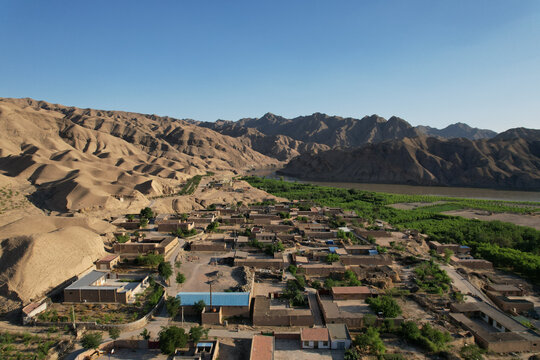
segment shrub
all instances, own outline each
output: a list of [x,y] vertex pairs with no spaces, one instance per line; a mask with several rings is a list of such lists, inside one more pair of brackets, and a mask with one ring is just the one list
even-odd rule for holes
[[111,339],[115,340],[119,338],[121,333],[119,328],[115,327],[111,327],[108,332]]
[[377,329],[373,327],[369,327],[364,333],[356,336],[354,343],[359,348],[361,352],[373,355],[383,355],[386,350],[384,343],[380,338],[379,333]]
[[176,278],[176,282],[179,284],[185,283],[186,279],[185,275],[179,272],[178,274],[177,272]]
[[330,253],[326,255],[326,262],[330,264],[334,262],[336,262],[340,260],[340,258],[338,254],[332,253]]
[[88,332],[83,335],[83,336],[81,340],[81,344],[83,348],[88,349],[95,349],[99,346],[102,341],[102,334],[99,332]]
[[125,243],[129,241],[130,240],[130,236],[128,235],[116,235],[116,241],[119,243]]
[[401,314],[402,311],[398,303],[391,296],[385,295],[379,295],[381,296],[366,299],[366,303],[368,303],[373,311],[377,313],[382,313],[383,317],[388,318],[394,318]]

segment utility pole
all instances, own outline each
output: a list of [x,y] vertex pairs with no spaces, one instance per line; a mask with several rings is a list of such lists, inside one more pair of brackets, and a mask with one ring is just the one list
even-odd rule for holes
[[212,301],[212,283],[211,281],[209,285],[210,287],[210,310],[213,310]]

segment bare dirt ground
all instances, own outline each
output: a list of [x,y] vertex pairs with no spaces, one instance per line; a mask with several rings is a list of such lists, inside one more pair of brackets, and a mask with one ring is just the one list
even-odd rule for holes
[[238,270],[241,267],[233,267],[225,265],[210,265],[210,259],[225,256],[221,253],[193,252],[184,252],[182,256],[177,258],[182,261],[181,272],[186,276],[186,282],[180,286],[180,291],[187,292],[209,291],[209,286],[208,281],[214,280],[212,291],[223,291],[239,284]]
[[266,280],[266,281],[258,283],[256,282],[254,287],[253,296],[261,295],[266,297],[269,293],[274,292],[282,292],[285,287],[285,285],[283,282],[275,283],[269,280]]
[[430,322],[435,320],[432,315],[431,315],[424,309],[414,301],[410,300],[398,300],[399,304],[403,312],[402,316],[408,320],[412,320],[416,322],[425,322],[429,321]]
[[487,221],[492,221],[497,220],[499,221],[512,223],[518,225],[531,227],[540,230],[540,215],[526,215],[506,213],[495,213],[490,215],[486,212],[475,210],[456,210],[454,211],[449,211],[443,212],[443,214],[457,216],[459,216],[470,219],[477,219]]
[[397,244],[407,241],[403,239],[404,233],[400,232],[391,232],[392,236],[390,237],[382,237],[376,238],[376,244],[380,246],[389,247],[391,242],[395,242]]
[[438,205],[446,203],[446,201],[437,201],[435,202],[428,202],[430,203],[424,202],[418,202],[404,203],[400,203],[390,204],[389,206],[396,209],[403,210],[411,210],[420,207],[431,205]]
[[219,338],[219,352],[218,359],[229,360],[245,360],[249,359],[250,355],[251,340],[249,339]]

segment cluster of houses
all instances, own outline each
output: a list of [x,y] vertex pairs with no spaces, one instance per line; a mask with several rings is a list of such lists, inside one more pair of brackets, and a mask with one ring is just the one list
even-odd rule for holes
[[[398,326],[404,319],[400,316],[391,319],[383,318],[381,313],[374,313],[366,300],[375,297],[396,285],[402,285],[401,269],[390,255],[381,251],[377,244],[378,240],[388,243],[392,238],[391,232],[385,230],[386,224],[378,221],[374,230],[366,230],[362,225],[362,220],[355,212],[329,207],[312,207],[299,201],[286,204],[240,206],[212,205],[211,210],[194,211],[189,214],[161,214],[156,216],[144,231],[137,219],[118,218],[112,222],[118,227],[117,238],[123,239],[112,244],[109,255],[97,261],[95,267],[63,289],[65,303],[129,303],[148,286],[148,274],[119,272],[115,270],[122,262],[131,261],[142,255],[156,254],[168,259],[181,244],[186,251],[211,253],[226,260],[232,266],[250,268],[259,276],[271,278],[282,284],[294,278],[291,268],[303,277],[308,284],[320,284],[314,291],[301,293],[306,298],[302,306],[292,306],[281,291],[255,292],[255,277],[244,292],[196,292],[182,291],[177,294],[182,308],[182,314],[200,316],[201,323],[208,326],[225,325],[228,318],[241,318],[251,322],[253,326],[294,327],[302,328],[295,338],[303,349],[348,349],[351,345],[350,329],[357,330],[364,327],[368,318],[376,324],[391,321]],[[484,290],[493,304],[478,301],[452,304],[446,315],[456,324],[470,332],[481,347],[498,352],[536,350],[540,345],[540,336],[508,315],[517,316],[533,309],[534,303],[524,298],[525,290],[518,285],[492,281]],[[474,271],[490,270],[493,266],[487,261],[473,258],[467,246],[429,241],[428,246],[438,254],[449,258],[452,265]],[[251,359],[273,359],[276,336],[254,335],[251,347]],[[39,304],[31,304],[23,310],[28,319],[41,309]],[[406,232],[402,237],[407,241],[424,241],[417,232]],[[346,274],[362,281],[362,285],[351,286],[343,281]],[[319,286],[329,279],[339,282],[336,286]],[[180,239],[181,234],[189,234],[184,241]]]

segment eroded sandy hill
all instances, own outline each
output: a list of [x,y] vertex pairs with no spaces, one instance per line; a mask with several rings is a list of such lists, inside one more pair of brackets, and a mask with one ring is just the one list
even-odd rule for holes
[[70,218],[43,217],[34,219],[24,218],[0,228],[0,295],[13,299],[19,299],[25,302],[38,298],[51,289],[88,268],[92,266],[93,262],[105,254],[102,238],[93,230],[105,230],[109,224],[104,223],[90,222],[84,219]]
[[37,188],[32,199],[39,207],[62,211],[75,210],[115,209],[125,207],[118,198],[144,195],[153,196],[173,193],[181,181],[196,174],[204,174],[208,171],[234,173],[242,169],[275,164],[277,161],[255,151],[237,139],[177,119],[117,111],[103,111],[62,106],[29,99],[0,99],[0,174],[16,179],[27,180]]

